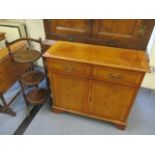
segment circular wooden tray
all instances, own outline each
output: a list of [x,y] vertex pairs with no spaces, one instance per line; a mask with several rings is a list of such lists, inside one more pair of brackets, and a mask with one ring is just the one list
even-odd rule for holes
[[42,72],[38,71],[29,71],[25,73],[20,77],[20,79],[23,85],[30,86],[34,85],[38,85],[44,78],[44,74]]
[[35,61],[41,57],[42,53],[36,50],[27,50],[25,51],[19,52],[14,55],[14,60],[15,62],[24,63],[29,63]]
[[41,88],[34,88],[34,89],[27,93],[26,98],[29,103],[35,105],[42,104],[46,101],[47,97],[47,91],[45,89]]

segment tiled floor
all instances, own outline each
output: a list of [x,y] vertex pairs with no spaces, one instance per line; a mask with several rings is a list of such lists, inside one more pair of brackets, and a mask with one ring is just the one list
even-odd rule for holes
[[[0,113],[0,132],[1,136],[3,134],[13,134],[16,129],[22,122],[26,116],[26,109],[22,94],[20,94],[14,101],[11,106],[14,112],[16,112],[16,116],[14,117],[6,114]],[[18,92],[20,88],[18,83],[16,83],[5,95],[6,100],[9,101],[16,92]],[[0,102],[1,104],[1,100]]]
[[[29,125],[24,134],[28,135],[39,134],[56,134],[60,135],[65,134],[69,135],[71,134],[75,134],[79,135],[80,134],[84,135],[84,134],[88,135],[105,134],[111,135],[112,134],[155,134],[155,92],[151,92],[151,93],[146,89],[141,89],[138,95],[129,117],[128,125],[125,131],[121,131],[111,124],[93,119],[88,118],[67,113],[62,113],[58,114],[52,113],[50,111],[49,105],[45,104],[37,114]],[[22,122],[26,116],[26,111],[24,101],[22,95],[20,95],[14,102],[12,106],[13,110],[17,112],[17,116],[15,117],[0,113],[0,134],[13,134]],[[18,85],[16,84],[7,94],[8,98],[10,98],[12,93],[19,89]]]
[[71,114],[67,113],[61,113],[59,114],[51,113],[48,105],[44,105],[44,106],[36,116],[26,131],[25,134],[58,134],[68,135],[73,134],[79,135],[80,134],[93,135],[102,134],[106,135],[121,134],[137,134],[155,134],[155,93],[150,93],[145,89],[141,89],[138,95],[132,110],[129,118],[128,125],[125,131],[121,131],[111,124],[96,120],[84,117]]

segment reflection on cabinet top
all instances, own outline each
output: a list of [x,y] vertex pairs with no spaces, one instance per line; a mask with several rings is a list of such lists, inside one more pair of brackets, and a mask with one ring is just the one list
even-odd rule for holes
[[131,70],[135,71],[148,72],[149,68],[148,61],[145,55],[144,51],[134,50],[125,49],[102,46],[86,44],[81,43],[77,43],[62,41],[57,41],[56,43],[45,52],[44,56],[47,57],[66,60],[91,64],[103,66],[107,66],[117,68]]

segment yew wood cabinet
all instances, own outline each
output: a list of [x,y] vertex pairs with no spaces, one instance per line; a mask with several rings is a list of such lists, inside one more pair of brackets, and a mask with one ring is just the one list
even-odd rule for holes
[[144,77],[145,73],[149,71],[148,61],[145,55],[144,51],[133,50],[117,48],[102,46],[79,43],[68,42],[62,41],[58,41],[46,51],[44,55],[47,67],[50,84],[52,91],[53,102],[52,109],[53,111],[58,112],[64,111],[82,115],[114,123],[117,127],[121,129],[125,129],[129,112],[132,106],[138,90]]

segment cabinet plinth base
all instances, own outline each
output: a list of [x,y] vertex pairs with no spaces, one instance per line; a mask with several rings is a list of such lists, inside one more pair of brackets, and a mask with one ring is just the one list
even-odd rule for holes
[[115,124],[117,128],[121,130],[125,130],[126,126],[125,124]]
[[117,128],[121,130],[125,130],[127,124],[125,123],[127,122],[122,122],[118,121],[120,122],[114,121],[111,119],[107,119],[103,117],[98,117],[90,114],[82,113],[84,112],[79,112],[67,109],[60,107],[55,106],[53,107],[52,105],[51,112],[53,112],[58,114],[64,112],[71,113],[77,115],[81,115],[82,116],[91,118],[105,122],[107,122],[111,123],[111,124],[116,126]]
[[52,108],[51,111],[55,113],[60,113],[64,111],[58,109]]

